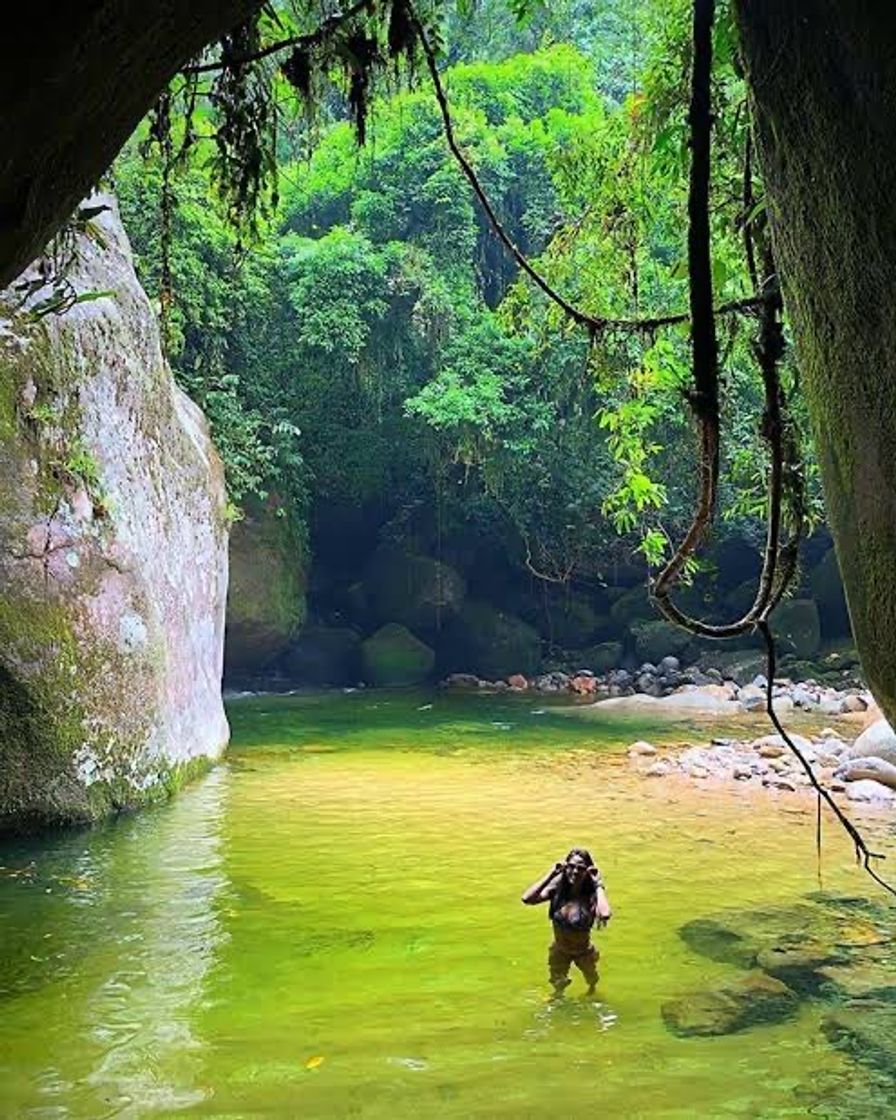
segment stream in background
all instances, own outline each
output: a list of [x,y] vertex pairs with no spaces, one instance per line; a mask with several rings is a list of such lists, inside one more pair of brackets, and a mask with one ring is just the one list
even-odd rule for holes
[[[679,1038],[660,1017],[663,1002],[737,977],[737,967],[696,954],[678,935],[682,924],[725,910],[796,904],[818,890],[811,798],[639,778],[623,754],[632,740],[684,741],[689,728],[562,719],[538,698],[368,692],[232,701],[233,744],[226,762],[169,804],[91,831],[6,844],[0,853],[0,1116],[81,1118],[158,1116],[365,1118],[570,1117],[863,1117],[884,1111],[896,1085],[886,1052],[850,1056],[830,1044],[821,1028],[831,1002],[806,998],[794,1019],[721,1037]],[[520,892],[576,843],[592,848],[606,879],[616,917],[598,936],[602,957],[598,1001],[586,1001],[578,973],[564,1002],[548,1002],[545,959],[550,930],[545,909],[520,906]],[[854,866],[851,849],[831,824],[826,827],[822,877],[825,892],[881,898]],[[868,815],[864,824],[879,849],[896,851],[888,817]]]

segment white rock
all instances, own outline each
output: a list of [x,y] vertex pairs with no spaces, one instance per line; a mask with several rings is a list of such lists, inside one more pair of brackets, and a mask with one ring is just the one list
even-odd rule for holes
[[628,753],[631,756],[651,756],[657,754],[657,747],[646,741],[641,740],[637,741],[629,748]]
[[867,727],[844,753],[845,758],[857,758],[871,756],[882,758],[886,761],[896,764],[896,734],[885,719],[880,719]]
[[847,787],[847,797],[852,801],[875,802],[891,802],[896,800],[896,792],[871,779],[862,779],[851,783]]

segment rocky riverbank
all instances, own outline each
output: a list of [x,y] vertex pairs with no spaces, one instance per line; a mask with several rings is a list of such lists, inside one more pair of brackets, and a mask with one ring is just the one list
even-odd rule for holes
[[[592,701],[574,709],[578,715],[628,714],[633,716],[688,719],[722,717],[726,720],[766,710],[768,682],[762,673],[741,681],[725,677],[720,669],[682,668],[672,655],[655,666],[645,662],[635,672],[616,668],[601,676],[584,669],[574,673],[551,672],[531,679],[518,674],[499,681],[484,680],[470,674],[452,674],[442,682],[443,687],[464,690],[571,695]],[[780,718],[799,716],[802,733],[787,732],[817,779],[829,790],[851,801],[896,804],[896,735],[880,714],[870,694],[857,684],[841,690],[814,680],[796,681],[777,677],[772,683],[773,709]],[[742,738],[714,737],[707,743],[662,748],[640,739],[627,750],[630,760],[646,778],[658,779],[676,776],[700,783],[731,782],[794,794],[813,785],[805,766],[779,734],[767,734]],[[807,733],[804,725],[827,717],[838,724]],[[858,737],[847,721],[860,722]]]
[[[743,739],[713,738],[707,744],[661,749],[644,740],[635,741],[628,750],[629,761],[647,778],[658,779],[676,776],[698,783],[729,782],[791,793],[811,788],[812,783],[804,765],[779,734],[767,734]],[[817,779],[825,788],[849,801],[896,805],[896,734],[874,707],[868,713],[865,729],[856,737],[843,728],[824,727],[818,733],[804,734],[788,731],[788,735]]]
[[[501,680],[489,680],[465,673],[452,673],[441,682],[443,687],[468,690],[523,692],[560,695],[571,694],[598,702],[643,697],[667,702],[668,706],[693,711],[705,708],[705,714],[761,711],[765,709],[767,680],[757,669],[765,659],[751,654],[741,665],[725,671],[719,668],[683,667],[675,656],[664,657],[656,665],[646,662],[636,669],[614,668],[601,675],[584,668],[572,672],[554,671],[531,677],[517,673]],[[796,709],[830,717],[866,711],[872,701],[859,680],[851,677],[841,688],[812,679],[801,681],[782,676],[773,681],[773,705],[779,715],[789,714]]]

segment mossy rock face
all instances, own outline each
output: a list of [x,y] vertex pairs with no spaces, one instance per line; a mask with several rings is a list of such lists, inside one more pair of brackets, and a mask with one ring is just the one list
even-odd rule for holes
[[292,518],[283,511],[275,499],[263,506],[251,508],[243,519],[233,526],[230,537],[230,572],[225,643],[225,674],[229,679],[249,676],[262,671],[284,652],[304,621],[306,613],[307,563],[303,540]]
[[608,614],[600,613],[590,599],[583,595],[571,592],[566,594],[551,595],[539,601],[539,608],[528,621],[533,622],[540,634],[554,645],[566,649],[579,649],[611,634],[615,626]]
[[361,645],[362,670],[365,681],[378,686],[402,686],[422,683],[431,675],[435,664],[435,652],[401,624],[390,623],[382,627]]
[[491,680],[503,679],[513,674],[534,675],[539,671],[541,664],[541,642],[535,629],[517,617],[483,603],[467,602],[458,615],[444,630],[439,644],[440,664],[445,671],[471,672]]
[[627,629],[634,623],[640,621],[659,621],[659,615],[656,609],[649,599],[646,587],[642,584],[630,589],[615,599],[610,609],[610,616],[617,627],[621,630]]
[[161,797],[221,753],[229,735],[220,695],[227,568],[224,476],[201,413],[176,387],[162,358],[155,319],[134,274],[129,245],[109,199],[112,210],[94,219],[104,240],[82,239],[72,279],[77,290],[115,293],[32,323],[8,317],[16,296],[0,295],[0,382],[4,387],[0,410],[0,683],[0,829],[23,829],[45,824],[83,822]]
[[691,640],[690,634],[681,628],[664,621],[634,623],[631,629],[635,642],[635,651],[641,661],[657,664],[667,655],[678,656],[687,648]]
[[411,555],[394,548],[380,548],[371,561],[364,582],[367,603],[374,619],[379,622],[397,622],[417,632],[429,634],[438,631],[460,608],[466,596],[466,585],[462,576],[449,565],[427,556]]
[[841,576],[835,550],[831,547],[809,575],[812,596],[818,606],[824,639],[845,637],[851,634],[849,615]]
[[579,651],[578,656],[579,663],[577,667],[590,669],[597,674],[605,673],[612,669],[622,667],[623,647],[621,642],[609,641]]
[[797,995],[782,982],[757,970],[713,989],[696,992],[662,1004],[662,1017],[669,1030],[680,1037],[728,1035],[755,1026],[780,1022],[795,1015],[799,1004]]
[[747,651],[727,650],[719,643],[714,643],[701,654],[698,662],[703,669],[717,668],[726,679],[732,680],[740,686],[752,683],[756,676],[765,674],[767,667],[767,659],[764,653],[752,653]]
[[361,672],[361,640],[356,631],[346,627],[307,626],[303,629],[278,662],[278,667],[294,683],[300,685],[334,686],[353,684],[359,680]]
[[857,1061],[891,1077],[896,1077],[896,1006],[871,1006],[839,1009],[822,1022],[822,1032],[830,1043]]
[[814,601],[807,599],[794,599],[783,602],[771,613],[770,620],[772,632],[778,641],[780,650],[794,653],[798,658],[811,660],[818,653],[821,642],[821,630],[818,609]]

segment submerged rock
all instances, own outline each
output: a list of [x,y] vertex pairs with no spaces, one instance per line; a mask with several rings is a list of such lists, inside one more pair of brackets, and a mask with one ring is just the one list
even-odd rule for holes
[[828,1041],[857,1061],[892,1076],[896,1076],[896,1006],[859,1005],[853,1008],[844,1008],[827,1017],[822,1024],[822,1031]]
[[730,910],[688,922],[679,929],[679,935],[692,950],[712,960],[745,968],[762,967],[777,975],[789,970],[791,980],[795,972],[817,971],[822,965],[842,961],[844,953],[880,941],[879,929],[871,920],[845,907],[815,905],[806,901],[789,906]]
[[713,989],[695,992],[663,1004],[661,1011],[664,1022],[669,1030],[682,1037],[727,1035],[761,1024],[775,1023],[794,1016],[798,1006],[798,997],[783,982],[756,970]]
[[[110,200],[110,209],[92,220],[93,236],[81,236],[70,280],[77,292],[96,292],[98,297],[32,322],[12,313],[21,295],[0,296],[0,471],[3,495],[0,518],[0,826],[19,827],[48,822],[83,822],[160,795],[203,761],[219,756],[229,736],[220,691],[227,570],[224,478],[202,414],[175,385],[161,354],[157,324],[133,270],[130,247]],[[32,304],[49,295],[46,289],[32,296]]]

